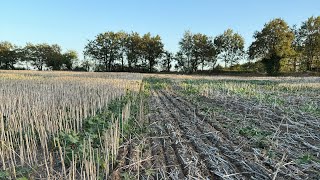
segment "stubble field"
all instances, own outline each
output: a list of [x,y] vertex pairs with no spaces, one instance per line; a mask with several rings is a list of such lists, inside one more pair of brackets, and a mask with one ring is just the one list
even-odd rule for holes
[[164,75],[145,75],[129,73],[82,73],[15,71],[0,71],[0,133],[1,137],[0,148],[0,179],[16,179],[20,178],[31,179],[320,179],[320,78],[314,77],[299,78],[287,77],[240,77]]

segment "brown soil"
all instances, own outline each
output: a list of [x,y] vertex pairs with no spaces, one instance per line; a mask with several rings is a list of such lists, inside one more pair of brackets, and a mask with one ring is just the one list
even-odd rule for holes
[[[134,179],[245,179],[303,179],[307,178],[311,179],[319,177],[316,175],[312,175],[313,171],[303,170],[292,163],[294,158],[298,153],[297,151],[307,148],[311,149],[311,153],[316,153],[310,145],[315,143],[319,139],[306,138],[302,139],[298,136],[294,137],[298,145],[293,145],[287,142],[287,147],[282,147],[285,143],[281,143],[281,137],[287,137],[283,127],[288,131],[301,131],[295,122],[280,122],[286,115],[279,110],[262,107],[247,106],[239,101],[235,102],[231,99],[211,99],[201,96],[200,101],[207,107],[219,107],[231,112],[242,118],[246,118],[257,124],[258,127],[263,127],[267,130],[273,131],[279,128],[279,132],[274,139],[277,139],[279,147],[277,152],[280,157],[277,161],[270,161],[266,156],[266,150],[254,147],[253,140],[237,135],[233,132],[238,125],[229,117],[224,115],[219,112],[211,112],[205,115],[200,106],[194,104],[170,90],[153,90],[149,103],[150,114],[149,115],[150,131],[147,137],[131,142],[129,146],[125,147],[121,151],[119,158],[120,160],[114,174],[120,179],[125,179],[125,176]],[[310,119],[309,123],[304,123],[305,129],[315,133],[320,129],[312,124],[314,119]],[[261,117],[266,118],[265,122],[259,122]],[[302,115],[297,114],[296,117],[300,119]]]

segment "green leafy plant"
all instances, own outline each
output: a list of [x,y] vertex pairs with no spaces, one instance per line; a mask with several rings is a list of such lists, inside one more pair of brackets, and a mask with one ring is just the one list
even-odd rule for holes
[[123,172],[122,174],[121,172],[121,177],[125,180],[130,180],[135,179],[135,177],[127,172]]
[[32,172],[32,169],[30,167],[26,167],[22,166],[24,167],[16,167],[16,176],[23,179],[27,179],[27,177],[29,177]]
[[170,79],[166,78],[161,78],[149,77],[151,78],[146,78],[144,81],[148,83],[147,87],[152,87],[152,88],[157,90],[162,89],[164,89],[168,87],[172,84],[172,81]]
[[0,180],[5,180],[10,178],[10,173],[8,171],[4,170],[0,170]]
[[308,164],[312,162],[313,161],[319,163],[320,163],[320,160],[313,156],[314,155],[308,154],[306,154],[302,156],[297,159],[297,162],[300,164]]
[[24,177],[19,177],[21,178],[17,178],[17,180],[28,180],[28,178]]
[[[64,132],[60,132],[58,137],[55,138],[55,141],[59,141],[60,146],[64,148],[65,154],[65,163],[68,167],[71,164],[72,160],[72,154],[79,155],[79,157],[82,157],[82,152],[83,148],[82,139],[79,135],[79,134],[73,131],[72,131],[68,133]],[[56,148],[57,150],[57,147]]]
[[268,138],[267,137],[273,133],[266,131],[262,131],[258,129],[248,126],[249,127],[242,128],[239,130],[239,134],[247,137],[248,138],[253,138],[255,141],[256,146],[260,148],[267,148],[270,144],[270,142]]
[[239,135],[240,134],[247,137],[254,137],[265,136],[263,137],[271,135],[273,133],[266,131],[262,131],[258,129],[248,126],[248,127],[241,128],[239,131]]

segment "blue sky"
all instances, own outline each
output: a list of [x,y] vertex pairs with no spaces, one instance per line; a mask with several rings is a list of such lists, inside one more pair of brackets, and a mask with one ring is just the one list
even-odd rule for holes
[[267,0],[263,1],[253,0],[116,0],[113,1],[103,0],[8,0],[0,3],[0,41],[9,41],[19,45],[24,45],[28,42],[37,43],[56,43],[62,46],[64,50],[71,49],[76,50],[81,57],[83,49],[88,39],[92,39],[99,33],[107,31],[114,31],[123,30],[128,32],[135,31],[142,33],[150,32],[153,34],[159,34],[162,38],[166,49],[171,51],[176,52],[178,48],[178,42],[181,38],[185,30],[189,30],[195,33],[200,32],[211,36],[215,36],[221,33],[228,28],[232,28],[239,33],[245,38],[247,47],[251,42],[253,33],[257,30],[261,30],[264,24],[274,18],[280,17],[287,21],[289,25],[300,24],[312,15],[316,16],[320,15],[320,0]]

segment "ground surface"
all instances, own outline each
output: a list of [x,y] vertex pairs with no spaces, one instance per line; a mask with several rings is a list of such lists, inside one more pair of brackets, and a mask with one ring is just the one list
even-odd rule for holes
[[0,179],[125,179],[286,179],[320,179],[320,77],[249,77],[162,75],[116,73],[92,73],[5,71],[0,72]]
[[[318,179],[320,167],[318,162],[320,141],[319,136],[320,129],[318,117],[296,111],[297,114],[289,114],[281,109],[263,105],[258,105],[249,99],[221,96],[209,96],[199,95],[196,100],[180,93],[181,87],[175,83],[171,88],[151,88],[151,95],[149,101],[149,134],[122,147],[119,159],[120,163],[114,172],[114,177],[128,179],[132,178],[151,179]],[[252,129],[248,129],[246,125],[250,121]]]

